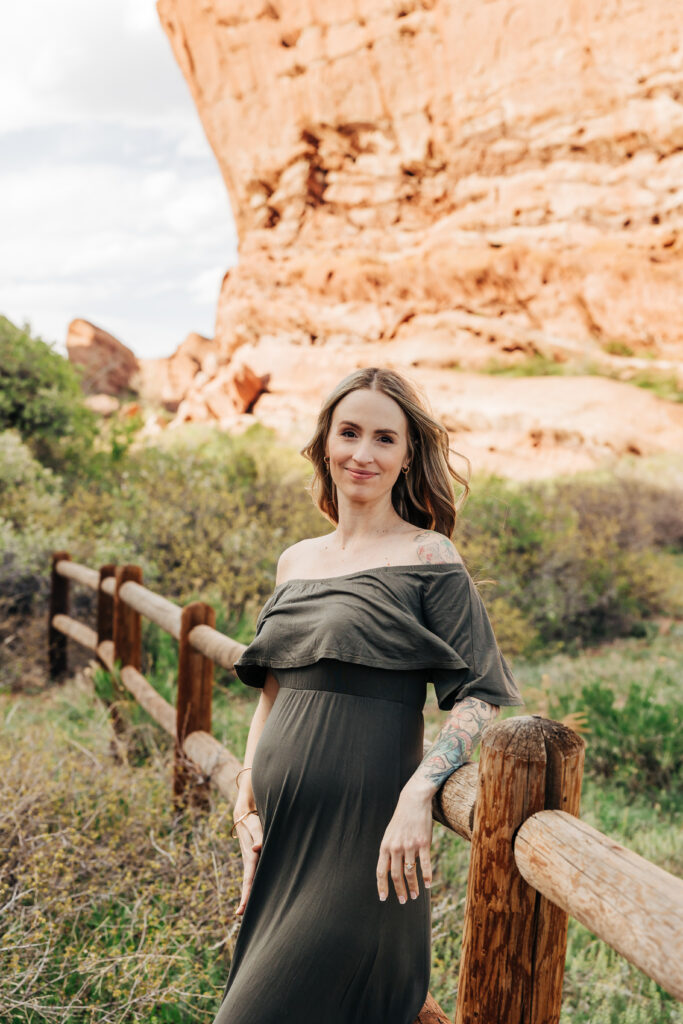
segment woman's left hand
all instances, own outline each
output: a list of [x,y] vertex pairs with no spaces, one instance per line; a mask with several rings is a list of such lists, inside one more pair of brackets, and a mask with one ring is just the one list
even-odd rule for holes
[[427,797],[405,786],[401,792],[396,808],[382,839],[377,867],[377,883],[380,900],[386,900],[389,889],[388,875],[390,874],[398,898],[401,903],[407,902],[406,882],[412,899],[419,895],[417,864],[419,858],[425,888],[430,888],[432,877],[430,853],[433,824],[431,796]]

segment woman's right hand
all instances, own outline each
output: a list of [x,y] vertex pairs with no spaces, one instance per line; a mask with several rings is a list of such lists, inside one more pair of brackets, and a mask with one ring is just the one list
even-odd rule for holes
[[237,915],[242,915],[246,906],[262,845],[263,833],[260,819],[256,810],[247,806],[240,807],[236,804],[234,810],[234,819],[250,810],[251,812],[239,823],[235,827],[240,843],[244,867],[241,899],[236,911]]

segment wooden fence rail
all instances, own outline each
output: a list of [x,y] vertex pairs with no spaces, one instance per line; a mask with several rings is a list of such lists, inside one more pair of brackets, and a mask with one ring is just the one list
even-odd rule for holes
[[[467,764],[450,776],[432,800],[433,817],[472,843],[455,1024],[555,1024],[559,1021],[569,915],[573,916],[679,1000],[683,1000],[683,882],[587,825],[578,818],[585,742],[567,726],[536,716],[520,716],[489,725],[482,738],[480,764]],[[72,562],[66,551],[53,554],[48,629],[48,655],[51,678],[62,677],[67,668],[67,637],[94,652],[108,672],[119,670],[120,681],[157,723],[175,738],[174,800],[179,801],[189,793],[202,797],[209,782],[234,803],[239,760],[211,735],[211,696],[214,662],[231,671],[245,646],[215,630],[214,609],[200,601],[181,607],[144,587],[139,567],[105,565],[98,571]],[[175,708],[141,674],[141,619],[144,615],[178,640],[178,682]],[[97,591],[97,629],[69,617],[70,582]],[[450,1024],[443,1011],[430,994],[415,1024]],[[199,787],[190,784],[192,775],[202,778]]]

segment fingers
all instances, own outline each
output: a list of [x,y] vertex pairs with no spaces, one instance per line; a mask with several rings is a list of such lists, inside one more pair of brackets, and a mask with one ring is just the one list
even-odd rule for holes
[[419,889],[417,867],[417,854],[413,852],[410,855],[406,854],[404,858],[404,875],[407,881],[408,890],[412,899],[416,899],[419,894]]
[[241,915],[244,911],[249,896],[259,857],[258,853],[250,851],[249,855],[244,862],[244,870],[240,902],[237,908],[236,913]]
[[[258,815],[251,815],[243,821],[239,823],[237,827],[244,865],[244,869],[240,902],[236,910],[236,914],[242,915],[245,909],[252,885],[262,846],[262,827]],[[254,823],[247,826],[247,822]]]
[[263,835],[263,830],[260,819],[257,814],[254,814],[245,819],[245,824],[249,833],[251,838],[251,842],[249,845],[253,848],[254,844],[258,845],[259,850],[262,845]]
[[391,875],[397,897],[402,905],[407,901],[405,882],[403,871],[403,850],[392,852],[391,861]]
[[427,889],[431,888],[432,878],[432,869],[430,853],[430,846],[425,846],[419,848],[419,856],[422,876],[425,887]]
[[385,901],[388,896],[388,889],[387,874],[389,870],[390,860],[388,849],[381,845],[379,858],[376,872],[379,897],[380,901]]
[[377,885],[380,900],[385,901],[388,896],[388,875],[390,874],[397,897],[401,904],[407,903],[408,893],[413,900],[419,896],[419,882],[417,866],[418,856],[422,871],[425,888],[430,888],[432,877],[429,847],[419,847],[417,851],[391,850],[381,846],[377,869]]

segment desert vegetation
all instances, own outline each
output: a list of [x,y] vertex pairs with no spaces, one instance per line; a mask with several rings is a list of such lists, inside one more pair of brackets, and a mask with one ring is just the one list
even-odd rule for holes
[[[297,538],[329,530],[306,493],[307,463],[262,427],[233,437],[199,428],[167,432],[153,445],[138,441],[139,419],[121,414],[101,423],[83,406],[76,372],[29,330],[0,319],[0,732],[0,1009],[7,1022],[188,1022],[209,1020],[217,1007],[238,925],[234,912],[240,885],[239,847],[229,836],[230,810],[216,797],[209,812],[174,812],[170,798],[171,742],[104,672],[75,651],[70,679],[48,685],[45,668],[45,617],[50,553],[62,549],[88,565],[131,562],[142,566],[146,584],[181,603],[200,596],[216,607],[218,628],[247,642],[260,606],[272,590],[278,553]],[[567,717],[586,730],[587,756],[582,815],[592,824],[671,872],[683,873],[680,815],[683,781],[680,679],[683,668],[683,489],[679,461],[625,462],[612,471],[525,485],[474,475],[471,495],[461,510],[455,539],[490,611],[501,647],[511,660],[530,712]],[[663,1024],[683,1022],[683,1008],[581,927],[571,922],[562,1024]],[[448,1013],[453,1011],[468,857],[468,845],[435,824],[432,991]],[[225,672],[216,671],[214,732],[239,757],[257,694]],[[173,699],[176,642],[148,623],[144,632],[144,672],[165,697]],[[424,713],[428,735],[435,736],[443,717],[431,695]],[[74,589],[74,615],[92,621],[92,597]],[[107,708],[116,699],[126,732],[114,736]]]

